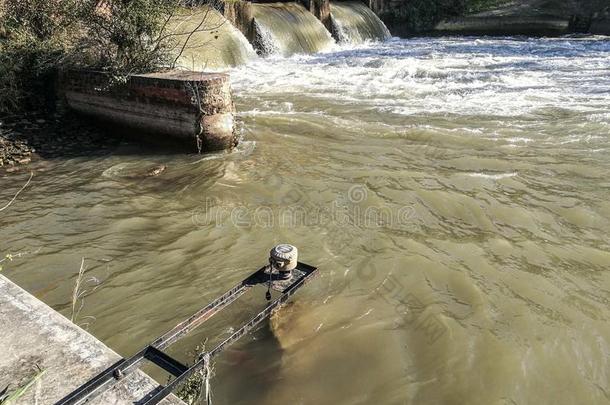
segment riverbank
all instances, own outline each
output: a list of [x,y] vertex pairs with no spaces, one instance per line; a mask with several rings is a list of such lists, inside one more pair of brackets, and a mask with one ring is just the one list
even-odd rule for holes
[[108,153],[123,141],[120,137],[109,137],[102,130],[92,126],[73,114],[59,115],[55,114],[47,115],[41,113],[10,117],[0,120],[0,173],[18,171],[22,169],[24,165],[43,159],[65,158],[85,155],[92,156]]

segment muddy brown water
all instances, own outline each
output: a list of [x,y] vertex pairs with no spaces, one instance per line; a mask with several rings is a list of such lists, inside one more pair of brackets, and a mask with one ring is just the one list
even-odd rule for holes
[[[243,138],[235,152],[198,156],[171,155],[123,146],[108,155],[56,158],[35,174],[30,185],[0,217],[0,253],[35,252],[4,264],[4,274],[68,317],[72,290],[82,256],[86,258],[89,293],[76,321],[116,351],[127,356],[266,262],[268,249],[279,241],[298,245],[301,260],[321,267],[321,276],[302,290],[272,324],[249,335],[217,359],[212,387],[216,404],[533,404],[610,404],[610,146],[610,40],[601,38],[543,39],[413,39],[333,49],[314,55],[260,59],[231,71]],[[207,337],[226,336],[265,301],[262,290],[209,324],[171,351],[182,359]],[[27,173],[1,177],[0,202],[8,201],[27,180]],[[156,176],[133,176],[157,164],[167,168]]]

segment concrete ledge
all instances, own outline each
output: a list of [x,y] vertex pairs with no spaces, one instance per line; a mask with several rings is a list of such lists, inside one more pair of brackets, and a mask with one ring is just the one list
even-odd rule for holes
[[[40,377],[19,399],[11,404],[53,404],[103,370],[120,359],[119,355],[92,336],[0,274],[0,354],[0,390],[9,385],[10,392],[28,381],[35,373],[34,364],[46,371]],[[132,404],[159,385],[142,371],[136,371],[107,391],[88,403],[95,404]],[[161,402],[166,405],[173,404],[185,404],[172,395]]]
[[225,74],[176,71],[129,76],[125,82],[116,82],[106,73],[87,71],[70,71],[63,73],[60,81],[62,92],[69,107],[80,113],[96,118],[101,122],[128,129],[130,137],[145,140],[161,140],[186,145],[196,150],[208,151],[232,148],[236,143],[234,116],[235,110],[230,87],[229,76]]
[[443,21],[436,25],[434,29],[435,33],[458,35],[524,35],[545,36],[562,35],[570,32],[570,21],[567,19],[563,19],[552,17],[523,17],[499,16],[497,17],[465,17],[452,19]]

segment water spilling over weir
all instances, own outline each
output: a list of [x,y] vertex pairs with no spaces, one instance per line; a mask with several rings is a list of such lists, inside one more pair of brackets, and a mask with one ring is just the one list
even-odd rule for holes
[[332,3],[326,14],[328,18],[324,24],[316,15],[297,2],[254,4],[248,3],[246,11],[234,12],[219,11],[206,6],[180,10],[169,22],[170,32],[175,38],[176,67],[196,71],[226,68],[245,64],[256,57],[256,52],[263,56],[274,55],[287,57],[296,54],[310,54],[332,49],[336,41],[343,44],[357,44],[369,41],[380,41],[390,38],[390,33],[381,20],[363,3],[356,1]]
[[183,9],[170,20],[170,31],[176,38],[175,54],[178,59],[176,64],[180,68],[197,71],[243,65],[256,56],[254,50],[244,35],[221,14],[217,11],[208,7],[201,7],[193,9]]
[[272,3],[268,4],[253,4],[253,15],[257,32],[255,42],[260,52],[264,54],[276,53],[286,57],[293,54],[314,53],[330,48],[333,44],[333,40],[329,32],[319,20],[302,6],[296,3]]
[[349,43],[356,44],[374,40],[386,40],[392,36],[385,25],[373,11],[363,3],[359,1],[346,1],[344,2],[331,2],[331,12],[333,27],[333,34],[340,43]]

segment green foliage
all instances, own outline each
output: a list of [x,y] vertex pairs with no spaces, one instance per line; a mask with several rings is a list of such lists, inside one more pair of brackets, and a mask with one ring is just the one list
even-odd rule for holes
[[35,382],[45,374],[46,370],[41,369],[36,363],[35,366],[35,371],[34,375],[27,380],[23,385],[19,387],[11,393],[9,393],[8,387],[4,388],[0,393],[0,405],[7,405],[12,402],[17,400],[23,396],[30,388]]
[[399,24],[406,25],[406,30],[415,33],[424,31],[433,27],[437,22],[446,17],[462,14],[466,8],[465,0],[414,0],[405,2],[398,7],[387,12],[382,18],[390,24]]
[[4,0],[0,0],[0,113],[40,107],[35,103],[43,98],[57,69],[64,67],[76,68],[81,67],[109,71],[117,75],[145,72],[168,64],[173,37],[165,34],[166,23],[178,5],[178,0]]
[[[2,17],[0,21],[0,111],[12,111],[23,105],[25,101],[32,98],[33,93],[40,93],[40,80],[45,78],[60,61],[70,41],[69,28],[72,24],[73,19],[69,11],[73,0],[8,0],[3,4]],[[30,87],[29,91],[22,90]]]
[[0,273],[3,269],[3,267],[2,262],[7,261],[12,261],[13,259],[13,255],[9,253],[7,254],[6,254],[4,258],[0,259]]
[[109,0],[97,4],[93,3],[81,13],[81,17],[86,35],[82,36],[79,48],[85,51],[77,55],[82,60],[86,60],[96,68],[122,74],[146,72],[168,63],[169,57],[167,50],[171,45],[171,38],[165,34],[166,23],[172,15],[178,4],[177,0]]
[[[204,401],[209,404],[210,402],[210,378],[212,378],[214,372],[212,367],[208,364],[205,368],[196,372],[183,383],[176,392],[177,397],[184,401],[188,405],[202,404]],[[194,363],[200,361],[203,357],[205,353],[205,343],[196,346],[195,350],[192,354]]]

